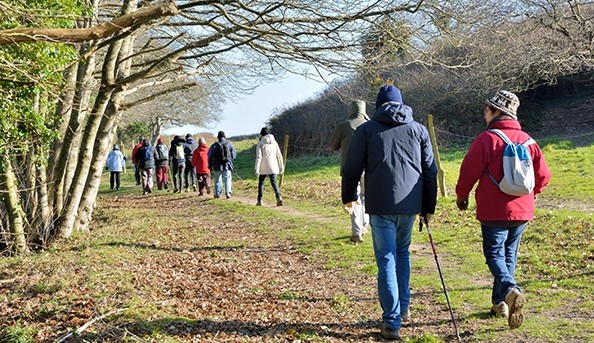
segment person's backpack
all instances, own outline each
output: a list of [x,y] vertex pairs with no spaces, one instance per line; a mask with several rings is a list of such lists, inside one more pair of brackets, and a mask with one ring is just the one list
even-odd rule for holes
[[144,161],[149,161],[153,159],[154,158],[152,149],[150,146],[146,146],[145,148],[144,146],[144,153],[143,155]]
[[185,156],[184,149],[183,145],[179,144],[180,145],[176,145],[175,152],[175,158],[179,160],[184,159],[185,159]]
[[168,160],[169,158],[169,151],[168,147],[164,144],[158,144],[157,147],[156,151],[157,153],[157,159],[160,160]]
[[531,193],[535,185],[535,178],[532,160],[528,146],[536,142],[530,137],[525,143],[514,143],[500,130],[492,129],[488,130],[498,135],[505,143],[503,158],[503,169],[504,175],[501,181],[498,182],[488,171],[486,171],[491,180],[497,185],[501,191],[507,194],[515,196],[523,196]]
[[218,142],[217,143],[219,146],[221,161],[224,163],[228,162],[232,160],[231,153],[227,144],[222,144]]

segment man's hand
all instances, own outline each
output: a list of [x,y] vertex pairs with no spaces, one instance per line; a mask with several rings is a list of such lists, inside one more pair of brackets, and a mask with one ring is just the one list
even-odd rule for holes
[[344,210],[346,214],[351,215],[353,212],[353,208],[355,205],[356,204],[360,204],[359,200],[358,200],[344,204],[343,205],[343,210]]
[[429,213],[424,213],[426,214],[421,214],[422,219],[425,225],[429,226],[429,224],[432,218],[433,214]]
[[458,209],[462,211],[467,210],[468,206],[468,198],[459,198],[456,200],[456,204],[458,208]]

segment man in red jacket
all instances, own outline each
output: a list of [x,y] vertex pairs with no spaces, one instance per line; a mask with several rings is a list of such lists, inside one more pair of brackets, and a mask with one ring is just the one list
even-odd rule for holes
[[139,166],[139,162],[136,157],[138,150],[142,148],[143,144],[144,137],[140,137],[137,144],[133,147],[132,154],[132,161],[135,167],[135,171],[134,175],[135,177],[136,185],[140,185],[141,179],[141,169]]
[[517,120],[517,110],[520,101],[515,94],[507,91],[499,91],[496,95],[487,101],[484,110],[484,117],[488,128],[476,137],[461,164],[459,177],[456,187],[457,205],[460,210],[466,210],[468,206],[468,195],[478,180],[475,196],[477,210],[475,215],[482,225],[483,251],[488,267],[494,278],[491,313],[498,316],[507,317],[510,328],[514,329],[522,325],[524,318],[522,310],[526,300],[515,280],[514,276],[517,260],[517,254],[522,233],[528,222],[534,218],[535,196],[540,193],[547,184],[551,175],[540,148],[536,143],[528,145],[528,150],[532,159],[535,180],[533,192],[522,196],[514,196],[503,193],[495,182],[503,178],[503,155],[505,144],[499,136],[488,130],[495,129],[501,130],[513,143],[522,143],[529,140],[530,136],[521,130],[520,124]]

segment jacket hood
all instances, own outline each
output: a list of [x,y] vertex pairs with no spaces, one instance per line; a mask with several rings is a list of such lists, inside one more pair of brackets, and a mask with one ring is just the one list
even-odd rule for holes
[[182,144],[186,142],[186,140],[181,138],[176,139],[172,140],[171,144],[174,145],[178,145]]
[[204,151],[208,151],[209,149],[210,148],[206,145],[199,145],[197,148],[197,149],[199,152]]
[[268,134],[268,135],[262,137],[261,140],[264,144],[271,144],[275,142],[275,139],[273,135],[272,134]]
[[185,142],[189,144],[193,144],[194,143],[194,139],[191,137],[187,137],[189,138],[185,139]]
[[409,123],[413,121],[413,113],[411,108],[407,105],[401,104],[394,102],[389,102],[376,110],[373,119],[374,120],[387,125],[396,126]]
[[350,103],[348,113],[349,119],[354,119],[361,115],[365,117],[365,119],[369,119],[366,113],[366,106],[364,101],[360,100],[355,100]]

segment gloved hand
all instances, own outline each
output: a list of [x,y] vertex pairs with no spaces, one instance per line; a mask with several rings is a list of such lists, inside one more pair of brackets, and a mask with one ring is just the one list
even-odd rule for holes
[[456,204],[458,208],[458,209],[462,211],[467,210],[468,206],[468,198],[459,198],[456,200]]
[[353,212],[353,208],[355,204],[360,204],[359,200],[358,200],[344,204],[343,205],[343,210],[344,210],[346,214],[351,215]]
[[422,219],[425,225],[429,226],[429,224],[432,218],[433,214],[429,213],[424,213],[426,214],[421,214]]

